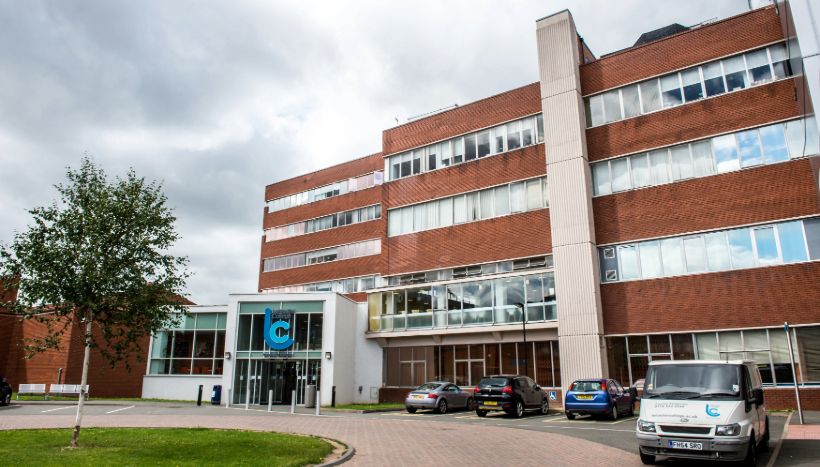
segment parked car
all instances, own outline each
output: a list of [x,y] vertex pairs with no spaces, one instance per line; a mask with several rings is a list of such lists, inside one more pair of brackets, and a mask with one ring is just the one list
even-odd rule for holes
[[441,414],[445,413],[452,408],[459,408],[468,410],[472,409],[473,403],[473,398],[470,393],[461,389],[455,384],[448,382],[429,382],[423,384],[408,394],[405,400],[405,404],[407,412],[414,413],[419,409],[423,409],[434,410]]
[[634,414],[633,403],[635,399],[634,391],[625,390],[617,380],[611,379],[586,379],[573,382],[570,386],[564,398],[564,406],[566,417],[572,421],[577,415],[595,414],[606,415],[614,420],[623,414],[630,416]]
[[10,403],[13,390],[11,386],[7,383],[5,378],[0,378],[0,406],[8,406]]
[[757,450],[767,449],[770,436],[769,423],[759,369],[754,361],[714,361],[677,360],[673,361],[653,361],[649,364],[636,432],[641,461],[648,465],[654,464],[657,456],[687,459],[705,459],[727,461],[741,461],[742,465],[753,466],[757,464]]
[[476,387],[473,396],[476,403],[476,414],[480,417],[486,416],[489,411],[503,411],[512,416],[521,417],[525,410],[533,409],[537,410],[542,414],[548,414],[548,397],[543,389],[527,376],[513,375],[494,375],[483,378]]

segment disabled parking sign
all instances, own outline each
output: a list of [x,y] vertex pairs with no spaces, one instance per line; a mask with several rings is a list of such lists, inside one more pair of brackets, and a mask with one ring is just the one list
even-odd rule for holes
[[555,391],[549,391],[549,400],[554,401],[558,400],[557,399],[557,392]]

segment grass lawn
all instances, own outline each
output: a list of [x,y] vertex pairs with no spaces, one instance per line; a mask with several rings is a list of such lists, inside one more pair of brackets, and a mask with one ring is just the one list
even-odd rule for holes
[[25,466],[104,466],[172,465],[177,466],[223,465],[300,466],[319,463],[332,451],[332,445],[318,438],[277,433],[230,430],[189,429],[95,428],[86,428],[81,431],[78,449],[67,448],[71,437],[71,429],[21,430],[3,431],[0,447],[0,457],[4,465]]
[[335,409],[352,410],[367,410],[390,409],[402,409],[406,406],[402,403],[382,403],[378,404],[351,404],[337,405]]

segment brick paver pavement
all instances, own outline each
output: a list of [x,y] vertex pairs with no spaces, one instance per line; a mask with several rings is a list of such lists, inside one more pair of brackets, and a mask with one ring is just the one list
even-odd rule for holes
[[820,440],[820,425],[797,425],[793,424],[788,427],[788,432],[785,439],[794,440]]
[[[180,415],[171,417],[159,415],[89,415],[84,418],[84,427],[198,427],[243,429],[311,434],[336,439],[354,446],[357,453],[347,465],[366,466],[455,464],[470,465],[546,465],[557,466],[586,464],[593,461],[626,467],[641,465],[638,456],[615,448],[563,435],[502,427],[408,420],[322,417],[272,414],[261,416],[213,415]],[[71,427],[74,416],[58,415],[17,416],[4,414],[0,419],[0,429]],[[248,453],[255,457],[264,453]]]

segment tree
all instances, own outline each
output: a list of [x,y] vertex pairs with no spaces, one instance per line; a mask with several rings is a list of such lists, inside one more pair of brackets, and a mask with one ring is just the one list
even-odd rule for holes
[[81,426],[91,348],[96,348],[112,366],[122,361],[132,352],[141,352],[139,341],[161,329],[178,324],[185,311],[182,298],[186,279],[191,275],[187,270],[187,258],[173,256],[169,250],[179,236],[174,229],[175,219],[160,186],[155,182],[148,183],[131,169],[125,177],[109,181],[105,173],[85,156],[78,170],[66,169],[67,183],[55,185],[60,199],[49,206],[30,209],[34,223],[24,232],[16,232],[10,245],[0,245],[0,276],[14,277],[19,288],[18,300],[0,305],[25,318],[46,322],[48,331],[45,338],[27,341],[26,350],[29,357],[50,348],[59,348],[61,339],[72,326],[83,326],[84,354],[81,383],[83,390],[80,395],[70,447],[77,447]]

